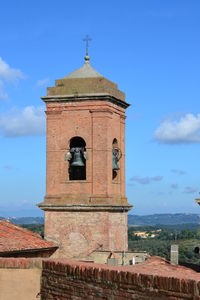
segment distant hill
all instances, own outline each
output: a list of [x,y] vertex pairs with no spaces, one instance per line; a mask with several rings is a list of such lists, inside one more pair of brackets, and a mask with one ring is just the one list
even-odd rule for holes
[[44,222],[44,218],[40,217],[23,217],[19,218],[8,218],[9,221],[15,224],[23,225],[27,224],[25,225],[34,224],[43,224]]
[[[148,225],[146,226],[167,225],[171,225],[192,224],[200,224],[200,215],[196,214],[176,213],[178,214],[157,214],[141,216],[137,215],[128,215],[128,225],[130,226],[135,225],[139,226],[143,226]],[[13,218],[8,218],[8,220],[15,224],[23,225],[36,224],[43,224],[45,220],[41,217],[25,217],[15,218],[11,217]],[[6,218],[0,217],[0,219],[4,219]]]
[[169,225],[188,224],[200,224],[200,215],[196,214],[176,213],[178,214],[156,214],[143,216],[133,215],[128,215],[128,224],[129,226],[136,225],[142,225],[140,226],[147,225],[151,226],[160,225]]

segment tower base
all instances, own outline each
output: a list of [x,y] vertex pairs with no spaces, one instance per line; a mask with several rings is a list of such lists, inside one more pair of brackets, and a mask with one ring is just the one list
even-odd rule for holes
[[123,206],[102,206],[94,205],[96,206],[79,205],[55,206],[47,205],[41,202],[38,206],[45,211],[45,240],[52,241],[59,246],[58,250],[53,255],[54,258],[69,258],[80,259],[89,256],[94,250],[128,251],[127,221],[127,212],[133,207],[129,205]]

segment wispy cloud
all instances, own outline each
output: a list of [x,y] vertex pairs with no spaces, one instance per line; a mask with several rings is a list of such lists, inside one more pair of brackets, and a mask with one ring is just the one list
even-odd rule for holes
[[30,136],[43,135],[45,132],[45,121],[44,106],[40,107],[28,106],[22,109],[13,109],[9,112],[1,116],[0,121],[0,127],[4,135],[4,136],[9,137]]
[[138,176],[134,176],[131,178],[130,179],[131,182],[135,182],[140,184],[145,185],[149,184],[153,182],[157,182],[162,180],[163,178],[163,176],[159,176],[149,177],[150,176],[142,177]]
[[185,186],[184,193],[191,194],[197,193],[199,191],[195,188],[190,186],[187,186],[186,188]]
[[45,79],[41,79],[37,81],[36,85],[39,87],[44,87],[48,85],[50,80],[48,79],[50,78],[43,78]]
[[7,170],[5,171],[10,171],[17,170],[19,169],[11,165],[5,165],[1,167],[3,168],[1,169]]
[[154,139],[160,143],[165,144],[173,144],[194,143],[200,143],[200,113],[196,116],[190,113],[189,113],[182,117],[178,120],[171,120],[169,119],[162,122],[159,127],[155,130],[154,135]]
[[179,187],[177,183],[173,183],[172,185],[171,183],[171,189],[175,189],[174,190],[178,189],[178,187]]
[[24,79],[25,77],[25,76],[22,72],[22,71],[18,69],[12,68],[0,57],[0,78],[3,80],[7,81],[16,82],[21,79]]
[[171,172],[176,174],[179,175],[184,175],[187,173],[183,170],[179,169],[172,169]]

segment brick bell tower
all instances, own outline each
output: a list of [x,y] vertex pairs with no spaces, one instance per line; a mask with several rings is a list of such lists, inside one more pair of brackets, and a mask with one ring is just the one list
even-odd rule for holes
[[91,67],[89,55],[86,53],[84,66],[63,78],[55,81],[55,87],[47,87],[47,96],[41,98],[46,104],[47,128],[46,191],[44,202],[37,205],[45,212],[45,238],[58,244],[59,248],[53,257],[80,258],[86,257],[95,250],[99,249],[103,250],[120,251],[127,250],[128,246],[127,235],[127,213],[131,206],[127,202],[125,191],[125,111],[129,104],[125,102],[125,94],[119,90],[117,84],[108,80]]

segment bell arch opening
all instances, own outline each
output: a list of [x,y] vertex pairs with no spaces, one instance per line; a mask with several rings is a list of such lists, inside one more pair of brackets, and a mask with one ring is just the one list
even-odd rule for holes
[[70,149],[71,158],[69,161],[69,180],[86,180],[86,144],[83,138],[79,137],[80,136],[75,136],[70,139],[69,147]]
[[118,147],[118,141],[115,137],[113,140],[112,146],[113,144],[113,147]]
[[112,177],[113,181],[115,179],[117,179],[119,167],[118,164],[118,142],[116,138],[114,138],[112,144]]

